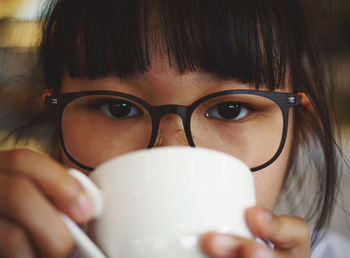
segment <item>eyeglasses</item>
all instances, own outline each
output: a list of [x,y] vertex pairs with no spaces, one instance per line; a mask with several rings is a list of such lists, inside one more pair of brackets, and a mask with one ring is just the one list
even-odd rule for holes
[[130,151],[154,147],[157,141],[160,122],[162,116],[168,114],[176,114],[181,118],[185,136],[189,145],[213,149],[230,154],[246,163],[253,172],[266,167],[276,160],[282,151],[285,144],[287,133],[289,112],[290,108],[301,104],[301,96],[297,94],[254,90],[227,90],[210,94],[199,99],[188,106],[174,105],[153,106],[138,97],[120,92],[108,91],[89,91],[68,93],[46,96],[45,101],[46,105],[53,107],[57,110],[60,139],[63,150],[73,163],[86,170],[92,170],[98,165],[111,158]]

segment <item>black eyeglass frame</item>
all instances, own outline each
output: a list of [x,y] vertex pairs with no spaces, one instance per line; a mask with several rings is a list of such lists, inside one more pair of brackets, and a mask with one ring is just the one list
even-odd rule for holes
[[283,115],[283,131],[281,141],[277,151],[271,159],[261,165],[249,169],[253,172],[260,170],[268,166],[276,160],[283,150],[287,136],[288,126],[289,110],[290,108],[301,104],[301,96],[294,93],[290,93],[254,90],[227,90],[213,93],[205,96],[197,100],[188,106],[176,105],[170,105],[152,106],[145,101],[135,96],[120,92],[100,90],[94,90],[92,91],[85,91],[57,94],[45,97],[45,105],[52,107],[56,110],[58,121],[60,142],[63,149],[68,158],[76,165],[86,170],[91,171],[94,169],[79,162],[72,156],[65,143],[62,130],[62,117],[65,107],[72,101],[83,96],[100,95],[108,95],[116,97],[121,97],[135,102],[139,104],[149,112],[152,122],[152,133],[147,148],[152,148],[157,138],[160,121],[161,117],[166,114],[176,114],[180,116],[182,121],[187,140],[191,147],[195,147],[191,132],[191,126],[190,122],[193,111],[202,103],[212,98],[226,95],[237,94],[247,94],[261,96],[269,99],[278,105]]

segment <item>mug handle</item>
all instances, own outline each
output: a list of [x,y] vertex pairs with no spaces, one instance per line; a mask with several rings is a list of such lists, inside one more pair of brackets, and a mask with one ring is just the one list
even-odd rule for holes
[[[107,257],[95,244],[85,233],[80,227],[67,216],[61,212],[62,219],[68,228],[72,235],[80,252],[85,256],[83,257],[92,258],[105,258]],[[75,178],[80,182],[87,192],[93,203],[94,208],[94,212],[93,217],[95,219],[99,217],[102,212],[103,206],[103,201],[101,192],[97,187],[86,175],[79,171],[75,169],[71,168],[68,172]]]

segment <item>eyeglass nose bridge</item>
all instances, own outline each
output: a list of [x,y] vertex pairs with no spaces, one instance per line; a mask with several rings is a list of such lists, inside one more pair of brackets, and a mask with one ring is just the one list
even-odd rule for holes
[[179,105],[163,105],[154,107],[154,108],[159,118],[160,119],[163,115],[168,114],[175,114],[179,115],[182,119],[185,119],[188,107]]
[[158,132],[160,121],[162,117],[163,116],[167,114],[174,114],[180,116],[186,136],[188,142],[190,146],[194,146],[194,144],[189,131],[188,118],[189,108],[188,106],[176,105],[163,105],[159,106],[154,106],[151,113],[152,119],[152,133],[148,148],[152,148],[153,147],[158,135]]

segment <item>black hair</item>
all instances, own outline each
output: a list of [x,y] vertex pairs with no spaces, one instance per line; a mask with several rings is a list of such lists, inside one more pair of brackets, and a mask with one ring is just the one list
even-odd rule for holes
[[[126,77],[135,73],[147,71],[151,65],[149,52],[156,51],[167,56],[170,64],[177,66],[181,73],[195,70],[199,68],[223,78],[234,78],[246,82],[254,82],[258,88],[262,83],[272,89],[285,85],[287,63],[291,73],[299,74],[301,62],[307,48],[313,49],[305,19],[307,14],[303,13],[299,1],[239,1],[146,1],[141,0],[123,1],[105,1],[56,1],[55,8],[51,10],[43,36],[42,54],[47,83],[58,91],[65,67],[72,77],[86,76],[94,78],[112,73],[120,77]],[[300,85],[301,81],[292,85]]]
[[[311,101],[313,111],[303,107],[295,108],[294,119],[293,151],[284,189],[288,194],[298,192],[290,182],[297,181],[307,186],[312,176],[318,183],[313,195],[309,195],[314,203],[305,212],[304,218],[309,221],[313,221],[315,229],[312,241],[315,243],[321,231],[329,222],[337,190],[339,168],[337,162],[336,145],[334,141],[333,118],[330,113],[332,107],[330,90],[317,50],[315,34],[313,36],[313,24],[318,1],[298,0],[222,0],[218,1],[188,0],[123,0],[56,0],[50,2],[45,14],[42,43],[40,49],[40,60],[47,87],[59,93],[63,74],[68,73],[72,78],[79,77],[96,78],[108,76],[112,74],[122,78],[145,72],[152,66],[151,57],[153,53],[158,53],[167,59],[170,65],[177,68],[182,74],[200,69],[223,79],[237,79],[245,83],[252,83],[258,89],[264,86],[271,90],[285,89],[290,84],[293,92],[305,92]],[[296,165],[300,160],[300,149],[309,149],[310,158],[302,169]],[[317,154],[311,154],[316,148]]]

